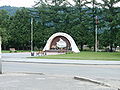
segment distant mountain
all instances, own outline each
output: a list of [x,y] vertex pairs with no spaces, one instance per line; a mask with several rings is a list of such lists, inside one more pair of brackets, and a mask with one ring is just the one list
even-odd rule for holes
[[16,7],[6,6],[2,6],[1,5],[0,10],[6,10],[7,11],[10,16],[11,14],[11,16],[15,14],[15,13],[18,9],[22,9],[20,7]]

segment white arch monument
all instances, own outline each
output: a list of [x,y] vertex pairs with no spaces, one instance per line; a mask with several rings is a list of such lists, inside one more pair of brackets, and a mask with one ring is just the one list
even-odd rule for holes
[[44,51],[50,50],[50,46],[54,38],[58,37],[59,36],[65,37],[70,43],[71,45],[71,49],[73,50],[70,50],[76,53],[79,53],[80,52],[75,42],[71,36],[65,33],[59,32],[54,34],[48,39],[48,40],[43,50]]

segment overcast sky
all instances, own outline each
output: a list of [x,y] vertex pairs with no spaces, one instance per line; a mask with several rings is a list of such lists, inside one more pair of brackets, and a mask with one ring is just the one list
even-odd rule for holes
[[8,5],[6,6],[10,5],[11,6],[22,7],[32,7],[34,5],[34,1],[37,1],[35,0],[0,0],[0,6]]
[[[40,1],[38,0],[0,0],[0,6],[4,6],[7,5],[8,7],[8,5],[12,6],[21,7],[31,7],[36,3],[33,1]],[[119,4],[116,6],[120,6],[120,2]],[[102,0],[97,0],[100,2]],[[72,1],[73,0],[69,0],[67,1]],[[88,1],[89,1],[90,0],[88,0]],[[73,2],[71,2],[71,3],[72,3]]]

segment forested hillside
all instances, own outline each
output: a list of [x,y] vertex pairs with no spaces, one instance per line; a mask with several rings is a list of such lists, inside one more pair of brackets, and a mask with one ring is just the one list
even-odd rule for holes
[[6,10],[7,11],[9,15],[14,15],[18,9],[22,9],[18,7],[5,6],[1,6],[0,9],[1,10]]

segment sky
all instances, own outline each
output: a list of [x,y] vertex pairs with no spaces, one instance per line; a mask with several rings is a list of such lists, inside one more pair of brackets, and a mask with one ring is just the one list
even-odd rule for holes
[[[35,2],[36,1],[40,1],[38,0],[0,0],[0,6],[6,6],[4,5],[9,6],[22,7],[30,7],[34,6]],[[120,6],[120,3],[117,5],[115,6]],[[67,0],[70,1],[72,4],[72,0]],[[97,0],[100,2],[101,2],[101,0]],[[88,0],[88,1],[89,1],[90,0]]]
[[9,6],[10,4],[10,6],[23,7],[31,7],[36,3],[33,1],[37,1],[35,0],[0,0],[0,6],[6,6],[4,5]]

